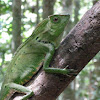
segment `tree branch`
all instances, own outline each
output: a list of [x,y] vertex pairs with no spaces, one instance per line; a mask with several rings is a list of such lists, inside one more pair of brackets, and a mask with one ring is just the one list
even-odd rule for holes
[[[89,10],[88,10],[82,18],[70,32],[65,39],[61,44],[61,45],[57,51],[56,49],[56,52],[52,61],[50,65],[52,67],[56,67],[63,68],[68,65],[69,65],[69,68],[74,68],[72,69],[78,70],[79,73],[86,65],[100,50],[100,1],[99,1]],[[49,74],[46,73],[42,70],[39,74],[37,78],[35,80],[30,86],[34,93],[35,94],[31,100],[35,99],[33,100],[55,100],[59,95],[70,83],[75,77],[76,76],[72,76],[70,77],[65,75]]]

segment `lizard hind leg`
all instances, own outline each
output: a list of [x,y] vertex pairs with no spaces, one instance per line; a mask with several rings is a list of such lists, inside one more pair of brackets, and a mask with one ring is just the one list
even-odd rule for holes
[[34,94],[32,90],[28,89],[28,88],[23,86],[19,84],[13,83],[10,83],[6,84],[6,87],[10,87],[8,88],[13,89],[19,92],[27,94],[20,99],[21,100],[26,100],[32,96],[34,95],[32,94]]

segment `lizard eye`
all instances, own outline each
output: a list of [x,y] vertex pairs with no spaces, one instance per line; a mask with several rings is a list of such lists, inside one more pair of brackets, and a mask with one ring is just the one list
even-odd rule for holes
[[56,22],[58,22],[59,19],[56,17],[54,17],[53,21]]
[[61,19],[60,20],[60,16],[56,15],[52,15],[54,16],[50,16],[50,21],[55,24],[56,24],[60,23]]

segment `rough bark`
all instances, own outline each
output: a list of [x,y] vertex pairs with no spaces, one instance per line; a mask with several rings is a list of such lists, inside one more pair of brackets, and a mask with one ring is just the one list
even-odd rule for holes
[[13,35],[12,40],[12,53],[14,53],[21,43],[21,0],[13,0],[12,11],[13,9],[13,21],[12,24],[13,26],[12,37]]
[[[70,84],[60,95],[57,100],[66,100],[67,97],[67,100],[75,100],[75,92],[74,89],[72,87],[75,87],[73,86],[74,85],[74,80],[73,83]],[[74,2],[73,2],[73,0],[62,0],[62,14],[67,14],[67,13],[69,14],[72,15],[73,12],[73,10],[76,10],[77,9],[77,6],[75,6],[75,8],[73,9],[74,3],[76,0],[74,0]],[[70,18],[68,25],[66,27],[64,31],[64,34],[63,37],[65,37],[69,32],[75,24],[73,24],[72,20],[71,20],[72,18]],[[76,15],[76,19],[78,15],[76,15],[76,13],[75,14]],[[79,4],[80,2],[77,2]],[[69,16],[72,17],[72,16]],[[80,10],[78,9],[78,10]],[[76,4],[75,4],[76,5]]]
[[[69,65],[69,68],[74,68],[72,69],[78,70],[79,73],[85,66],[100,50],[100,1],[99,1],[88,11],[85,14],[82,18],[77,24],[70,32],[65,39],[61,44],[61,45],[56,52],[52,61],[50,65],[52,67],[56,67],[63,68],[67,65]],[[45,73],[43,70],[39,73],[38,77],[35,80],[30,86],[30,88],[34,91],[34,95],[32,99],[29,100],[56,100],[57,96],[70,84],[70,82],[74,80],[75,76],[70,76],[63,75],[49,74]]]

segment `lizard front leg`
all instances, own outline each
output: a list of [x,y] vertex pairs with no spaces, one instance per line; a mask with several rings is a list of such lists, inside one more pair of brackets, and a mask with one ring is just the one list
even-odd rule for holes
[[45,60],[43,66],[44,71],[48,73],[53,73],[60,74],[69,75],[67,76],[72,75],[76,75],[76,70],[72,69],[67,69],[67,67],[63,68],[65,69],[55,68],[50,68],[49,65],[52,58],[54,54],[55,50],[55,49],[54,45],[50,44],[47,46],[49,47],[49,51],[46,55]]

